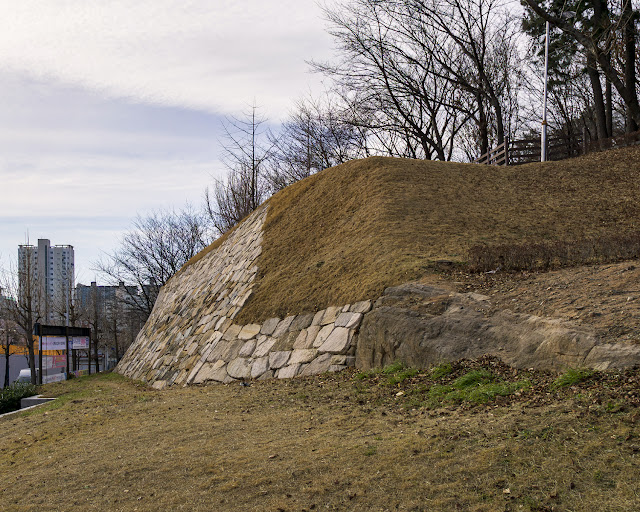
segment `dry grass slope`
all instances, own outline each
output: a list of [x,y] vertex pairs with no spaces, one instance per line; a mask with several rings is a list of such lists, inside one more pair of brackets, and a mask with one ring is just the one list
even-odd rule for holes
[[[591,512],[639,510],[637,458],[639,450],[638,371],[594,375],[573,385],[551,390],[552,377],[534,372],[513,373],[511,369],[488,360],[453,364],[449,374],[433,379],[436,370],[413,373],[400,382],[390,383],[388,373],[362,379],[350,372],[283,381],[275,379],[240,385],[174,388],[160,393],[114,374],[87,377],[44,387],[43,392],[61,399],[36,409],[0,419],[0,509],[14,511],[85,510],[134,511],[182,510],[197,511],[282,511],[321,510],[378,511],[572,511]],[[430,408],[420,404],[440,386],[482,368],[510,382],[530,381],[531,385],[520,392],[481,403]]]
[[290,186],[270,199],[262,254],[259,260],[260,274],[254,294],[237,319],[242,323],[302,312],[379,296],[384,288],[421,277],[431,272],[437,260],[466,261],[469,249],[479,244],[491,245],[565,241],[637,231],[640,208],[640,148],[636,147],[591,155],[571,160],[513,167],[496,167],[375,157],[352,162],[330,169]]

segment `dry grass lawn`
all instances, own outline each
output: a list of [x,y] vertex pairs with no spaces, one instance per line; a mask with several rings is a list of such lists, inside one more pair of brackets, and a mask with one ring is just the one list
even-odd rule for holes
[[373,157],[332,168],[290,186],[270,199],[262,253],[258,262],[260,273],[254,293],[237,320],[241,323],[260,321],[273,316],[279,317],[380,296],[384,288],[419,278],[432,271],[437,260],[466,261],[468,248],[478,244],[502,244],[574,239],[637,231],[640,214],[640,147],[633,147],[564,161],[511,167],[498,167]]
[[550,392],[551,376],[527,372],[516,373],[492,360],[453,366],[458,375],[483,364],[502,378],[531,383],[530,388],[488,404],[427,407],[424,398],[434,383],[428,371],[409,376],[400,383],[389,384],[384,374],[369,376],[349,372],[303,379],[260,381],[245,387],[238,384],[154,391],[112,373],[47,386],[45,392],[62,398],[38,409],[0,418],[0,509],[9,511],[80,510],[155,511],[159,510],[290,511],[332,510],[495,511],[618,511],[639,509],[640,418],[637,410],[639,373],[600,374],[573,386]]

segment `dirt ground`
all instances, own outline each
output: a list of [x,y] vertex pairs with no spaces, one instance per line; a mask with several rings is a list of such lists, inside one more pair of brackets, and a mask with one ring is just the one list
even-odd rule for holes
[[579,324],[592,327],[603,341],[614,342],[640,343],[640,259],[613,264],[593,265],[541,273],[522,272],[514,273],[453,274],[450,280],[441,279],[440,284],[450,284],[459,292],[475,291],[490,296],[491,310],[504,309],[541,316],[566,318]]
[[365,375],[352,372],[280,381],[170,389],[159,392],[112,374],[83,378],[45,387],[45,392],[61,398],[39,409],[0,418],[0,509],[9,511],[78,510],[151,511],[163,510],[280,511],[342,510],[371,511],[605,511],[638,510],[640,457],[639,372],[597,373],[572,386],[553,389],[554,374],[514,371],[492,359],[455,363],[438,383],[442,384],[483,368],[499,380],[530,383],[513,394],[483,403],[444,403],[434,408],[423,401],[436,382],[431,371],[413,372],[395,382],[386,374]]

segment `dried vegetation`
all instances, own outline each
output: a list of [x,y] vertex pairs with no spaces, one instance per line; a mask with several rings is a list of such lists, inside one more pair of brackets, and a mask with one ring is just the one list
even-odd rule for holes
[[[640,209],[640,148],[632,147],[570,160],[512,167],[498,167],[375,157],[351,162],[329,169],[286,188],[270,199],[262,253],[258,262],[260,273],[254,293],[238,319],[241,323],[308,311],[380,296],[385,287],[420,278],[438,269],[443,259],[457,264],[470,262],[470,249],[476,247],[477,268],[496,268],[505,258],[514,260],[513,266],[552,267],[559,264],[569,248],[571,264],[629,257],[629,245],[636,247]],[[576,241],[582,241],[584,251],[578,251]]]
[[[33,411],[0,419],[0,490],[3,510],[163,510],[294,511],[329,510],[496,511],[599,511],[639,509],[638,460],[640,456],[639,371],[595,373],[555,386],[557,375],[512,369],[493,359],[486,358],[476,361],[460,361],[426,370],[408,369],[398,365],[364,375],[351,372],[280,381],[172,389],[160,393],[115,375],[94,376],[48,386],[44,391],[62,398]],[[514,386],[510,391],[477,400],[469,395],[432,401],[428,389],[473,390],[492,383]]]

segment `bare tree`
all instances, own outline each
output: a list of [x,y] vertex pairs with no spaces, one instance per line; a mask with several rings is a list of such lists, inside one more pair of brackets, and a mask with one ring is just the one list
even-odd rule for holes
[[[462,114],[459,106],[466,104],[465,91],[452,85],[447,73],[434,58],[436,47],[425,50],[431,43],[421,34],[412,40],[406,34],[412,34],[416,25],[408,2],[398,2],[391,0],[357,0],[332,8],[325,8],[325,15],[330,25],[329,32],[335,39],[341,56],[337,63],[312,63],[313,68],[333,78],[339,87],[357,99],[359,118],[356,123],[377,134],[384,150],[396,156],[447,160],[452,153],[453,140],[461,125],[469,119],[469,112]],[[417,21],[421,30],[428,31],[430,27]],[[443,52],[448,48],[438,46],[437,50]],[[406,25],[411,20],[412,28]]]
[[5,367],[5,373],[3,387],[9,386],[10,372],[10,368],[11,346],[16,345],[21,337],[18,326],[14,323],[13,306],[10,298],[2,296],[2,287],[0,287],[0,343],[4,345]]
[[269,134],[273,147],[269,160],[269,181],[273,190],[279,190],[292,183],[322,170],[356,158],[366,156],[366,131],[356,127],[348,109],[338,103],[338,96],[326,93],[321,99],[309,97],[300,99],[277,135]]
[[[628,131],[640,125],[640,107],[636,75],[637,56],[636,52],[637,38],[636,24],[638,19],[637,9],[633,9],[632,0],[622,0],[619,10],[615,10],[615,4],[609,4],[607,0],[594,0],[586,4],[584,15],[571,18],[565,18],[548,6],[537,0],[522,0],[528,8],[543,19],[559,29],[578,44],[587,61],[587,71],[593,74],[592,84],[596,84],[593,94],[597,94],[596,75],[600,69],[607,82],[613,86],[624,103],[626,110]],[[616,60],[612,57],[620,47],[624,50],[617,52],[621,57],[622,66],[617,65]],[[606,133],[607,127],[599,120],[599,134]],[[596,105],[602,103],[597,98]]]
[[150,314],[160,288],[191,258],[211,242],[212,236],[204,215],[188,205],[181,210],[158,210],[147,216],[139,216],[134,220],[132,228],[122,237],[119,248],[95,263],[96,270],[100,271],[115,285],[121,282],[134,283],[136,288],[126,288],[131,290],[124,299],[130,306],[137,309],[146,316]]
[[475,135],[480,152],[486,152],[491,139],[502,144],[507,129],[505,112],[517,112],[517,88],[520,81],[520,60],[517,41],[517,26],[505,7],[496,0],[355,0],[355,2],[324,10],[331,26],[329,32],[337,40],[342,57],[338,64],[313,64],[315,69],[331,76],[344,88],[352,91],[369,111],[365,118],[369,120],[372,131],[385,131],[384,146],[401,156],[450,160],[455,154],[457,138],[468,123],[473,122],[477,128]]
[[273,143],[269,141],[266,118],[261,115],[255,102],[241,118],[229,117],[224,124],[225,139],[222,145],[223,152],[221,159],[227,170],[225,179],[215,179],[212,188],[205,189],[205,211],[215,229],[222,235],[255,209],[268,197],[269,189],[266,173],[266,163],[273,150]]
[[35,323],[42,320],[41,307],[43,303],[42,298],[45,295],[41,288],[33,267],[33,259],[26,256],[21,265],[3,271],[2,286],[10,300],[5,302],[8,319],[16,326],[16,334],[25,340],[28,354],[28,360],[31,373],[31,384],[37,384],[36,377],[35,344],[33,333]]

